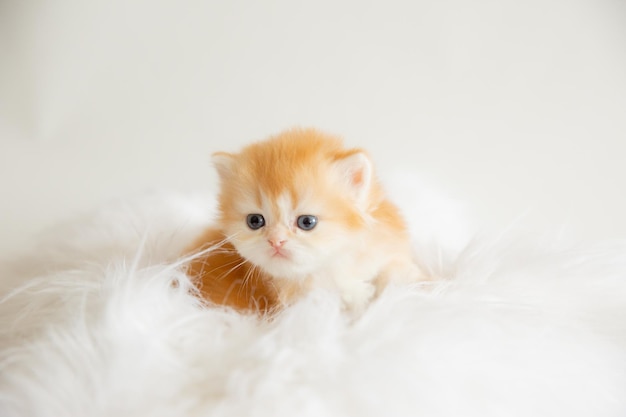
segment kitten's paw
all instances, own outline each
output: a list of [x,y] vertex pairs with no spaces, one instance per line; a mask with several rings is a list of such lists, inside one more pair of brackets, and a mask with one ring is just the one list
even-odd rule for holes
[[407,284],[420,281],[431,280],[414,262],[401,262],[403,263],[390,264],[381,274],[381,278],[388,283],[391,282],[399,284]]
[[374,296],[376,289],[374,285],[368,282],[358,281],[351,285],[341,288],[342,293],[341,294],[342,299],[345,308],[351,312],[358,314],[365,310],[366,307]]
[[408,262],[403,262],[393,263],[387,266],[379,275],[375,280],[376,290],[377,295],[379,295],[389,283],[402,285],[428,281],[432,281],[432,278],[423,272],[415,263],[407,261]]

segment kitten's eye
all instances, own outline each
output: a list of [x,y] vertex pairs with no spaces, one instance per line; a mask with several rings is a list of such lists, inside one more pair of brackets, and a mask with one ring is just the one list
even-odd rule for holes
[[297,222],[297,226],[301,229],[306,231],[311,230],[317,225],[317,221],[318,221],[317,217],[316,217],[312,215],[303,215],[298,217]]
[[250,229],[255,230],[262,228],[265,224],[265,220],[263,216],[260,214],[249,214],[247,217],[247,224]]

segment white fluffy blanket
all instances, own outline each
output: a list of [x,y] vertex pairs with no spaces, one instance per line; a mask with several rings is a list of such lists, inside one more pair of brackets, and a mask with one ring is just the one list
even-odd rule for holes
[[2,266],[0,305],[0,416],[8,416],[465,416],[626,416],[626,244],[615,242],[593,247],[556,249],[509,238],[476,238],[462,250],[441,257],[436,243],[422,244],[416,249],[424,264],[443,279],[434,293],[415,288],[390,288],[355,322],[343,316],[333,294],[315,293],[270,322],[216,308],[204,308],[190,292],[190,286],[176,255],[206,223],[207,203],[190,197],[157,195],[127,204],[112,204],[95,214],[55,229],[38,249]]

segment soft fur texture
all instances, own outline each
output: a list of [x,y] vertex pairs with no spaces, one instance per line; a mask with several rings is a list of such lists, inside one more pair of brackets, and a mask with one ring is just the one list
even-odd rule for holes
[[[270,321],[224,309],[203,306],[175,257],[206,224],[212,202],[183,196],[157,195],[103,208],[96,214],[58,228],[33,252],[4,265],[1,276],[0,323],[0,416],[31,416],[397,416],[625,416],[626,412],[626,245],[623,241],[585,248],[558,249],[536,244],[526,245],[510,236],[491,239],[477,237],[461,251],[440,252],[436,233],[418,244],[422,265],[443,278],[435,291],[412,287],[390,287],[354,322],[342,313],[338,296],[322,291],[314,292]],[[433,230],[433,217],[419,217],[426,228]],[[423,208],[407,206],[406,213],[422,213]]]
[[[291,304],[312,290],[325,289],[338,293],[347,309],[357,313],[362,311],[374,295],[381,292],[389,282],[398,283],[415,282],[425,277],[418,269],[412,255],[409,235],[404,221],[397,207],[388,199],[379,182],[370,158],[363,150],[345,148],[339,138],[313,129],[291,129],[246,147],[237,154],[218,152],[214,157],[220,180],[217,221],[199,238],[190,251],[213,248],[192,262],[190,273],[197,280],[204,296],[214,302],[247,310],[274,311]],[[298,222],[302,217],[314,222],[311,228],[301,227]],[[259,224],[249,225],[250,216]]]

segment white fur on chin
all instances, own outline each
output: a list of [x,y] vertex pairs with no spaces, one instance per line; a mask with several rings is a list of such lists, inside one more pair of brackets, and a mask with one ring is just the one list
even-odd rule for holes
[[626,246],[624,242],[584,249],[559,250],[525,245],[517,241],[478,239],[444,266],[438,256],[422,255],[422,264],[434,271],[452,271],[436,288],[390,287],[354,322],[342,313],[338,297],[323,291],[313,293],[270,322],[216,308],[204,308],[190,292],[190,283],[175,260],[178,254],[206,224],[207,202],[182,196],[159,195],[139,198],[135,203],[105,207],[95,215],[57,229],[40,249],[14,264],[5,264],[0,279],[0,416],[245,416],[597,416],[626,415]]

